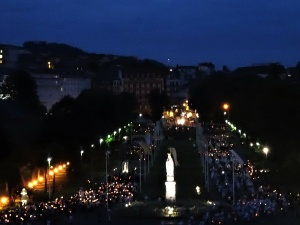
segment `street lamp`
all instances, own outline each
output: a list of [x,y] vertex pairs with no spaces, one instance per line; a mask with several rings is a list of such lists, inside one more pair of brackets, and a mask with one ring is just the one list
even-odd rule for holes
[[110,152],[111,151],[106,151],[106,201],[107,199],[106,205],[106,209],[108,212],[108,200],[109,202],[108,195],[108,159]]
[[99,140],[100,146],[101,148],[101,145],[104,140],[101,138]]
[[[51,163],[52,158],[50,157],[47,158],[48,163],[48,167],[49,165],[48,169],[49,173],[48,171],[48,177],[50,174],[49,175],[50,171]],[[51,198],[51,194],[50,183],[50,179],[48,179],[49,181],[48,180],[49,192],[49,201]]]
[[142,173],[142,169],[141,167],[142,159],[142,155],[140,151],[139,165],[139,173],[140,171],[139,178],[139,190],[141,194],[141,187],[142,189],[141,183],[142,178],[141,180]]
[[121,128],[118,129],[119,136],[119,140],[121,140]]
[[82,150],[80,151],[81,157],[81,165],[82,163],[82,156],[84,152],[84,150]]
[[229,113],[230,105],[228,103],[224,103],[222,106],[222,107],[224,110],[224,115],[228,114],[227,115],[227,119],[229,120]]
[[263,151],[266,156],[265,168],[267,165],[267,157],[269,150],[269,148],[268,147],[264,147],[262,151]]
[[91,144],[91,178],[93,182],[94,179],[94,144]]
[[232,198],[232,202],[234,206],[235,202],[235,158],[236,157],[232,156],[232,181],[233,179],[232,186],[232,191],[233,193]]
[[50,170],[51,162],[52,158],[50,157],[47,158],[47,159],[49,167],[49,171]]

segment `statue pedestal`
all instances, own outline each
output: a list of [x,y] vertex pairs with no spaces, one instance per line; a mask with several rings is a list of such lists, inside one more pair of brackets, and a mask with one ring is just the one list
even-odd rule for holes
[[175,202],[176,200],[176,182],[174,181],[166,181],[165,184],[166,189],[165,196],[165,200],[168,202]]

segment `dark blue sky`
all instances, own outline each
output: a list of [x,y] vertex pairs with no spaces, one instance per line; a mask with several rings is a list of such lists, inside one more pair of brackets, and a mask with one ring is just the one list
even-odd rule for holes
[[228,65],[231,70],[239,66],[246,66],[256,63],[281,62],[284,66],[295,66],[300,59],[300,0],[294,0],[89,0],[85,1],[81,0],[0,0],[0,43],[18,45],[22,45],[24,41],[42,41],[64,43],[80,48],[88,52],[134,56],[142,59],[147,58],[154,59],[167,64],[169,58],[172,65],[195,65],[200,62],[212,61],[219,69],[223,65]]

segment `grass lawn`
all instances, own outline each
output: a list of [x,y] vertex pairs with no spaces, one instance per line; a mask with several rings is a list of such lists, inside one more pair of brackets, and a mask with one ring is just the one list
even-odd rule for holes
[[[200,216],[209,206],[205,201],[207,194],[204,190],[203,183],[203,174],[200,160],[197,149],[193,148],[194,140],[165,140],[157,154],[154,164],[142,185],[142,192],[139,199],[139,202],[135,202],[132,206],[118,210],[120,215],[131,216],[135,216],[155,218],[157,217],[166,216],[165,208],[168,204],[163,201],[161,202],[157,201],[158,197],[165,197],[165,192],[166,170],[165,164],[169,147],[173,147],[176,149],[179,166],[175,167],[176,195],[176,209],[175,217],[182,217],[192,214],[196,217]],[[201,190],[201,195],[198,195],[196,191],[196,186],[199,186]],[[144,195],[147,195],[150,201],[144,202]]]
[[201,164],[198,154],[197,150],[193,148],[193,141],[189,140],[165,140],[160,149],[158,153],[154,162],[154,166],[150,169],[150,173],[147,177],[146,181],[142,185],[142,192],[143,196],[146,195],[151,199],[156,199],[160,196],[165,196],[165,192],[166,170],[165,163],[167,158],[168,148],[172,147],[176,148],[178,161],[180,165],[174,169],[176,185],[176,196],[177,202],[184,201],[192,201],[199,200],[203,199],[203,195],[197,195],[196,190],[196,186],[199,186],[202,193],[204,192],[203,181],[203,176]]

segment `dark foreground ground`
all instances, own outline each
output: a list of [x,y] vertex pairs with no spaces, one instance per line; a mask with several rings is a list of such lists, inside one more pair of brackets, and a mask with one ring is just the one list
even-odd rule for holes
[[[202,169],[197,151],[193,147],[193,139],[189,140],[171,140],[166,140],[162,146],[156,157],[154,164],[151,168],[146,180],[143,182],[142,191],[139,197],[141,201],[146,194],[151,201],[155,201],[159,196],[164,196],[164,186],[165,162],[168,150],[166,149],[169,147],[175,147],[177,150],[178,159],[180,166],[175,169],[175,179],[177,183],[177,198],[178,202],[185,200],[190,201],[190,202],[196,199],[203,202],[210,200],[215,200],[218,198],[212,193],[206,193],[204,189],[202,181],[203,179]],[[163,219],[166,224],[179,224],[182,220],[184,225],[188,224],[188,218],[187,214],[179,218],[172,218],[156,216],[151,217],[143,215],[146,213],[139,213],[131,214],[126,211],[119,211],[116,209],[112,209],[111,213],[108,215],[102,206],[91,211],[78,212],[73,214],[73,220],[72,224],[77,225],[111,224],[114,225],[125,224],[135,225],[139,224],[152,225],[159,225]],[[296,219],[296,212],[291,208],[288,212],[284,213],[279,212],[278,214],[270,216],[261,217],[255,220],[248,222],[244,222],[234,223],[240,225],[244,224],[251,225],[280,225],[284,224],[291,225],[300,225],[300,219]],[[60,215],[50,225],[60,225],[69,224],[69,219],[68,215]],[[201,187],[201,195],[197,195],[195,189],[196,185]],[[45,225],[45,221],[37,221],[32,225]],[[198,225],[201,218],[196,217],[194,224]]]
[[[74,219],[72,224],[77,225],[87,225],[106,224],[117,225],[121,224],[128,225],[126,224],[135,225],[160,225],[162,220],[158,218],[155,219],[139,217],[133,218],[120,217],[116,215],[112,212],[109,221],[107,214],[99,209],[92,212],[87,212],[75,214],[73,215]],[[251,225],[300,225],[300,219],[296,219],[295,214],[291,212],[287,212],[289,213],[274,215],[276,216],[269,216],[255,220],[250,222],[245,222],[235,223],[233,224],[242,225],[244,224]],[[164,218],[165,224],[174,225],[178,224],[180,221],[184,221],[184,225],[188,224],[188,218],[173,219],[175,218]],[[52,222],[52,225],[62,225],[69,224],[68,216],[67,215],[63,216],[59,216],[56,220]],[[45,223],[43,220],[38,222],[34,223],[34,225],[44,225]],[[196,219],[194,224],[198,225],[200,220]]]

